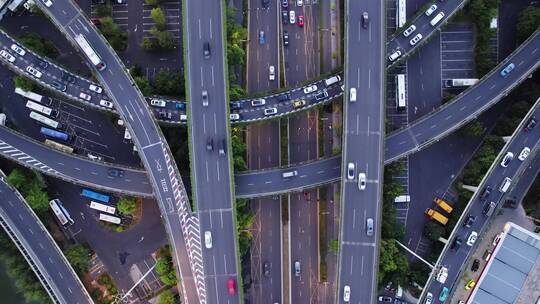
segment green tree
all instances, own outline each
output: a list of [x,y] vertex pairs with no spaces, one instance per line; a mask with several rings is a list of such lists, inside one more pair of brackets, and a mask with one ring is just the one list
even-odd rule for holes
[[464,136],[471,137],[477,137],[481,136],[484,132],[484,127],[483,125],[480,121],[476,120],[474,121],[469,123],[460,129],[459,133]]
[[96,6],[96,14],[98,18],[112,17],[112,7],[111,5],[107,5],[101,4]]
[[177,279],[176,275],[174,271],[173,271],[166,274],[160,276],[160,280],[165,284],[171,286],[176,284],[177,283]]
[[149,81],[143,77],[139,76],[135,77],[134,78],[135,82],[142,93],[143,95],[148,96],[152,95],[153,93],[153,89]]
[[40,187],[36,185],[34,185],[29,191],[27,195],[26,194],[25,199],[31,208],[37,212],[35,213],[43,213],[48,211],[49,205],[49,199],[48,194],[44,191],[42,191]]
[[181,73],[177,71],[167,70],[160,70],[156,75],[154,79],[152,84],[157,94],[163,95],[174,96],[178,97],[184,95],[184,81]]
[[337,239],[332,239],[334,240],[330,240],[328,246],[329,246],[329,250],[335,252],[336,254],[339,250],[339,243]]
[[165,290],[159,294],[159,296],[157,304],[175,304],[176,302],[175,296],[172,292],[171,290]]
[[127,196],[120,198],[120,199],[117,204],[117,208],[120,213],[125,214],[133,214],[136,210],[136,202],[135,198],[131,197],[126,197]]
[[517,36],[518,43],[520,44],[528,38],[535,31],[540,27],[540,8],[535,7],[531,5],[522,11],[516,26]]
[[18,41],[20,42],[28,48],[32,50],[40,55],[51,58],[56,58],[59,56],[59,52],[51,41],[43,38],[38,34],[33,32],[29,32],[24,34],[19,37]]
[[88,272],[90,266],[90,262],[92,251],[88,247],[84,245],[79,244],[73,246],[69,248],[65,251],[65,255],[68,260],[76,272],[81,276],[82,276]]
[[158,49],[158,45],[155,42],[155,41],[150,38],[146,37],[144,37],[141,43],[141,47],[146,51],[151,52],[155,51]]
[[392,280],[395,283],[401,284],[405,282],[403,275],[407,273],[408,269],[408,264],[406,256],[400,252],[393,240],[381,239],[380,255],[379,270],[379,277],[378,275],[379,284],[388,282]]
[[236,84],[231,84],[229,88],[229,98],[232,100],[238,100],[244,97],[245,97],[246,93],[244,89],[240,86]]
[[237,45],[229,45],[227,49],[227,55],[228,63],[233,66],[240,66],[244,64],[245,62],[245,52],[243,48],[241,46]]
[[157,260],[155,269],[157,273],[161,275],[170,272],[172,262],[170,256],[163,256],[165,257],[161,257]]
[[446,232],[445,228],[436,222],[434,221],[427,221],[424,225],[423,232],[423,236],[424,236],[428,239],[434,242],[438,241],[439,237],[443,237],[444,236]]
[[157,38],[157,42],[161,49],[166,50],[171,50],[175,48],[176,47],[176,43],[173,34],[167,31],[158,31],[155,37]]
[[100,30],[107,40],[116,51],[124,51],[127,47],[127,32],[122,31],[118,25],[114,21],[111,17],[104,17],[100,19],[101,23]]
[[14,168],[7,177],[7,182],[12,186],[18,189],[22,194],[22,189],[24,189],[29,184],[29,180],[27,176],[24,173],[24,172],[17,168]]
[[157,6],[164,2],[164,0],[145,0],[146,4],[153,6]]
[[155,23],[156,28],[160,31],[164,31],[166,28],[166,16],[164,12],[160,7],[157,7],[152,9],[150,13],[150,17],[152,18]]
[[35,82],[27,77],[18,75],[19,76],[15,76],[14,79],[15,87],[19,88],[26,91],[34,91],[36,88],[37,87]]

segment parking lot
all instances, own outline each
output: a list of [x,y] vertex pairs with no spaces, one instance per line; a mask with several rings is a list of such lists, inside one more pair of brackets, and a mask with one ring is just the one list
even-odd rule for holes
[[[111,4],[112,10],[112,17],[115,23],[124,31],[128,30],[128,7],[129,3],[127,0],[125,3],[119,4],[115,1],[111,1],[112,5]],[[97,1],[92,1],[91,6],[91,18],[97,18],[96,9],[100,4],[97,3]]]
[[[176,39],[181,40],[181,15],[180,10],[181,6],[181,2],[177,1],[170,1],[168,2],[163,2],[160,6],[165,13],[166,17],[166,30],[172,33]],[[150,16],[150,13],[153,8],[154,7],[147,4],[143,4],[143,27],[144,37],[152,37],[150,33],[151,28],[155,26],[154,22]]]
[[475,72],[474,55],[474,48],[475,42],[472,24],[464,24],[450,23],[441,33],[441,37],[440,41],[441,47],[441,85],[443,93],[457,95],[467,87],[449,87],[445,85],[447,80],[466,78],[476,78]]
[[387,16],[386,20],[386,24],[387,28],[386,29],[387,37],[391,37],[394,33],[396,30],[396,17],[397,1],[395,0],[386,0],[386,16]]

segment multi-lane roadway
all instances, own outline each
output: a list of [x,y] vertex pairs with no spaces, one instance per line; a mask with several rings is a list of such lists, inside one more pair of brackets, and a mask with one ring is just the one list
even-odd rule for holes
[[38,279],[55,303],[72,303],[77,304],[94,303],[77,275],[53,239],[39,219],[17,191],[4,182],[3,172],[2,175],[0,183],[0,194],[3,198],[0,207],[0,224],[6,231],[9,236],[14,242],[23,255],[28,261],[36,274]]
[[[383,154],[385,106],[384,92],[385,84],[384,51],[385,27],[384,1],[346,1],[345,8],[346,19],[345,78],[346,97],[344,101],[344,119],[342,172],[341,217],[338,284],[339,302],[366,303],[375,303],[377,283],[378,255],[380,232],[382,175],[384,163]],[[359,51],[363,56],[355,56]]]
[[207,290],[206,299],[207,303],[240,303],[239,286],[241,282],[237,263],[238,262],[234,205],[234,195],[231,184],[232,174],[229,144],[230,128],[227,107],[227,86],[226,81],[224,35],[223,22],[224,2],[220,1],[212,6],[203,1],[185,1],[184,6],[186,47],[187,49],[185,61],[187,67],[189,111],[189,128],[193,193],[193,200],[199,217],[201,238],[204,242],[203,257]]

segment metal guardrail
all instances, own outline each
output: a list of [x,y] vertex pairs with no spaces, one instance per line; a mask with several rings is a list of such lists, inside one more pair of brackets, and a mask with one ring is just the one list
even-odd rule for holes
[[[2,208],[0,208],[0,224],[4,229],[10,238],[15,244],[43,286],[53,302],[58,303],[65,304],[69,303],[68,298],[64,297],[62,292],[56,285],[48,274],[45,268],[33,252],[32,247],[26,240],[20,239],[17,227],[14,227]],[[24,209],[30,214],[45,236],[47,241],[49,242],[65,265],[70,271],[73,279],[83,292],[89,303],[94,303],[88,292],[54,240],[35,213],[29,206],[18,190],[14,188],[5,182],[6,175],[0,169],[0,183],[4,183],[7,188],[12,190],[21,202],[20,207]]]
[[[499,164],[509,147],[521,132],[521,131],[529,119],[540,106],[540,98],[539,98],[514,131],[509,142],[508,140],[499,153],[482,179],[475,192],[467,204],[448,238],[450,240],[454,238],[457,232],[463,225],[463,223],[473,204],[479,196],[481,191],[477,191],[485,188],[487,180],[491,177],[492,172]],[[448,241],[444,247],[435,264],[435,265],[419,298],[423,300],[431,283],[434,279],[434,275],[440,266],[443,259],[450,249],[452,242]],[[525,169],[532,161],[534,153],[532,153],[522,163],[515,176],[521,177],[521,175]],[[512,179],[512,188],[503,195],[500,201],[502,201],[516,184],[518,179]],[[540,149],[540,142],[537,142],[531,152],[538,153]],[[461,266],[459,273],[462,273],[464,262]],[[454,282],[452,290],[456,287]],[[497,213],[494,212],[491,218]],[[501,208],[498,204],[497,209]],[[482,229],[487,225],[487,221],[486,223]],[[479,234],[480,236],[482,231],[481,230]]]

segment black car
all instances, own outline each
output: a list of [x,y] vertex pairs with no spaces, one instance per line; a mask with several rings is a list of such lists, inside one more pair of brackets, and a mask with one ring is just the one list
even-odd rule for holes
[[459,237],[458,237],[454,239],[454,241],[451,246],[451,249],[456,250],[458,250],[460,247],[462,243],[462,239]]
[[52,81],[51,85],[56,89],[60,91],[65,92],[67,88],[66,85],[57,81]]
[[476,220],[476,216],[470,215],[470,213],[464,223],[464,225],[465,227],[470,228],[475,221]]
[[283,42],[284,46],[288,46],[289,44],[289,35],[287,31],[283,31]]
[[76,81],[75,77],[74,77],[70,75],[66,72],[62,72],[61,79],[69,83],[73,83],[72,84],[76,82]]
[[263,267],[263,273],[265,277],[270,277],[271,267],[269,262],[264,262]]
[[285,25],[289,23],[289,19],[288,12],[286,10],[282,10],[281,14],[282,16],[282,23]]
[[479,268],[479,260],[477,259],[475,259],[472,264],[471,269],[471,271],[476,272]]
[[316,100],[318,100],[319,101],[324,99],[328,97],[329,94],[328,93],[326,90],[322,90],[324,91],[321,91],[315,95]]
[[283,8],[287,8],[288,6],[288,0],[281,0],[281,3]]
[[206,147],[208,151],[213,151],[213,140],[212,138],[208,138],[207,141],[207,143]]
[[485,187],[482,191],[480,195],[480,200],[485,200],[490,194],[492,190],[493,189],[489,186]]
[[123,177],[124,175],[124,171],[120,169],[113,168],[109,168],[108,171],[108,175],[111,177]]
[[524,131],[527,132],[532,129],[536,126],[537,122],[535,118],[536,117],[532,117],[532,119],[531,117],[524,128]]
[[363,12],[362,17],[362,27],[364,28],[368,28],[369,24],[369,17],[367,12]]
[[45,69],[49,66],[48,62],[42,60],[38,60],[37,63],[37,64],[40,68]]
[[232,102],[231,101],[230,106],[232,110],[237,110],[242,109],[243,105],[243,103],[238,101],[239,102]]
[[283,102],[288,101],[292,98],[291,97],[290,93],[284,93],[277,96],[278,103],[279,102]]
[[203,45],[203,55],[205,59],[209,59],[211,54],[210,46],[209,42],[205,42]]

